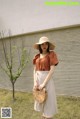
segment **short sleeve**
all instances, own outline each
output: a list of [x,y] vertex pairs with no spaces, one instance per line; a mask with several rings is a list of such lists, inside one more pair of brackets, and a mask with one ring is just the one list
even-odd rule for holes
[[58,64],[58,60],[57,56],[55,52],[51,51],[50,54],[50,66],[53,65],[57,66],[56,65]]
[[34,56],[33,61],[34,66],[36,63],[37,58],[39,57],[39,54],[38,54]]

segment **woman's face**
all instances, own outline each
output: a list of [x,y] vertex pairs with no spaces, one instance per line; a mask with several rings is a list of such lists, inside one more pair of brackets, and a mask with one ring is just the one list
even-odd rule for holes
[[48,42],[44,42],[46,43],[41,44],[41,48],[43,52],[46,52],[48,48]]

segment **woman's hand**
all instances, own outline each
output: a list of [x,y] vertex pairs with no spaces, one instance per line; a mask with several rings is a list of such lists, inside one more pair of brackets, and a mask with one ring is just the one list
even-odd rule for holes
[[44,88],[45,86],[45,84],[43,82],[40,86],[39,84],[39,88],[40,90]]
[[39,85],[36,83],[35,85],[34,83],[33,90],[35,90],[39,89]]

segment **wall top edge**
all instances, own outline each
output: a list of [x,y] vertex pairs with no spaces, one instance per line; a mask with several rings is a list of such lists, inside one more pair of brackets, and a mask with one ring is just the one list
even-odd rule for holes
[[[76,25],[71,25],[59,27],[54,28],[44,29],[36,31],[25,33],[14,35],[10,36],[11,39],[12,38],[18,37],[26,35],[30,35],[38,33],[51,31],[61,30],[65,29],[72,28],[80,27],[80,24],[74,24]],[[8,39],[9,37],[9,36],[5,36],[4,39]],[[0,39],[2,39],[1,37]]]

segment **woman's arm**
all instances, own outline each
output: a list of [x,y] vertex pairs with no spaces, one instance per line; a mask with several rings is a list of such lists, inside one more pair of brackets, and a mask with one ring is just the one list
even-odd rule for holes
[[41,89],[46,86],[47,83],[51,78],[53,74],[55,66],[53,65],[52,65],[48,74],[44,81],[39,87],[39,89]]
[[36,69],[34,65],[33,78],[34,76],[34,84],[33,89],[37,89],[38,87],[39,86],[36,78],[37,78],[36,75]]
[[35,65],[34,67],[33,75],[34,79],[34,86],[36,82],[36,74]]

